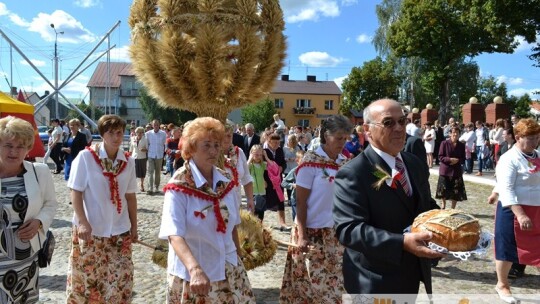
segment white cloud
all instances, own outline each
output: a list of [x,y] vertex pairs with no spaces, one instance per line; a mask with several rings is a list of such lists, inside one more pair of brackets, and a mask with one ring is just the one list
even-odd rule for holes
[[346,43],[350,42],[351,40],[350,36],[349,38],[348,36],[345,40]]
[[520,97],[526,94],[529,94],[530,97],[534,99],[535,98],[539,98],[540,96],[540,95],[536,95],[532,93],[536,92],[540,92],[540,88],[532,89],[521,88],[517,88],[517,89],[510,90],[508,93],[508,95],[512,95],[518,97]]
[[319,52],[315,51],[313,52],[309,52],[301,54],[299,58],[303,65],[314,67],[334,67],[345,60],[341,58],[336,58],[331,56],[325,52]]
[[9,12],[5,4],[1,2],[0,3],[0,16],[1,16],[9,14]]
[[84,8],[89,8],[95,6],[97,6],[101,4],[99,0],[77,0],[73,3],[77,6]]
[[365,34],[360,34],[356,39],[357,42],[361,44],[366,43],[370,43],[372,39],[372,37]]
[[342,88],[342,84],[344,80],[349,76],[347,75],[344,76],[336,78],[333,80],[340,89]]
[[[280,3],[284,13],[286,22],[291,23],[306,21],[317,21],[321,17],[337,17],[340,13],[339,6],[336,0],[313,0],[309,1],[303,0],[281,0]],[[351,2],[351,0],[347,0],[343,2]]]
[[75,44],[80,43],[87,43],[96,41],[98,37],[87,29],[77,20],[72,16],[64,11],[60,10],[56,10],[52,14],[40,13],[29,22],[18,15],[10,12],[4,4],[0,2],[0,16],[6,15],[13,24],[27,29],[28,31],[38,33],[42,39],[48,42],[53,42],[55,39],[55,31],[51,28],[51,24],[54,24],[55,28],[58,33],[62,32],[65,34],[58,34],[58,42],[63,43],[71,43]]
[[[46,62],[41,60],[34,59],[30,59],[30,60],[34,65],[34,66],[38,67],[42,67],[46,66]],[[30,65],[26,60],[22,60],[19,62],[23,65],[30,66]]]
[[504,75],[501,75],[496,78],[498,84],[505,83],[508,85],[516,86],[519,85],[523,84],[523,79],[518,77],[508,77]]
[[111,55],[111,60],[115,61],[126,62],[131,62],[131,59],[129,55],[129,47],[130,46],[126,45],[119,48],[117,47],[112,49],[111,52],[110,57]]
[[[515,52],[525,51],[529,51],[534,47],[536,46],[536,43],[527,43],[522,36],[519,36],[515,37],[514,41],[518,42],[519,44],[515,50]],[[536,41],[540,41],[540,35],[537,35],[536,37]]]

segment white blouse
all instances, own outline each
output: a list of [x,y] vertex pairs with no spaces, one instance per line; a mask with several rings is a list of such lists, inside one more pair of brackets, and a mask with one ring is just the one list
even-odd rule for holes
[[[229,213],[226,233],[216,231],[217,223],[212,206],[203,212],[206,217],[195,216],[195,212],[199,212],[213,203],[178,191],[169,190],[165,193],[162,218],[159,238],[166,239],[170,236],[180,236],[185,240],[193,255],[209,278],[211,282],[225,280],[225,262],[236,266],[238,262],[236,248],[232,238],[232,229],[240,223],[239,209],[235,201],[236,188],[231,190],[221,201],[227,206]],[[189,270],[184,266],[169,243],[168,262],[168,273],[190,282]],[[196,187],[200,187],[207,182],[198,169],[194,162],[190,160],[191,169]],[[213,190],[219,181],[230,182],[214,166],[213,177]]]
[[[333,179],[338,171],[330,168],[324,168],[328,175],[329,176],[325,176],[322,168],[304,166],[300,168],[297,174],[296,181],[297,186],[312,190],[311,191],[307,200],[307,205],[306,228],[326,228],[333,227],[334,223],[332,215],[333,200],[333,196],[335,184]],[[315,152],[316,154],[329,160],[331,160],[320,145]],[[347,159],[340,153],[335,163],[339,164]]]
[[146,159],[147,157],[147,153],[146,151],[144,152],[140,150],[144,149],[148,150],[148,143],[147,139],[145,135],[143,135],[137,144],[137,136],[135,136],[131,137],[130,149],[128,150],[132,153],[132,157],[136,159]]
[[[540,206],[540,171],[533,173],[534,165],[528,162],[525,157],[515,145],[515,146],[502,155],[497,163],[496,170],[497,181],[496,190],[499,194],[499,199],[504,207],[514,205],[518,205]],[[540,156],[540,151],[536,150],[536,154]]]
[[[109,237],[122,234],[130,230],[131,226],[125,194],[130,193],[136,193],[137,189],[137,185],[135,173],[135,163],[134,159],[130,157],[125,168],[117,177],[120,196],[122,204],[122,208],[120,213],[117,212],[117,206],[112,203],[109,181],[103,174],[101,167],[95,160],[90,151],[85,149],[81,151],[72,163],[71,171],[67,186],[72,189],[78,191],[83,192],[83,205],[86,216],[92,228],[92,235],[100,237]],[[102,144],[96,154],[101,158],[107,158],[107,154]],[[113,165],[116,165],[118,160],[126,161],[123,151],[119,150]],[[79,220],[75,212],[72,221],[75,226],[79,226]]]

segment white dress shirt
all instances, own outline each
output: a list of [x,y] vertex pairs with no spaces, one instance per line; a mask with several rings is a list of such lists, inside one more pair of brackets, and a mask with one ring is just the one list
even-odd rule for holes
[[163,158],[166,148],[166,144],[167,134],[163,130],[159,130],[156,133],[153,129],[145,133],[148,143],[148,148],[147,157],[156,159],[157,158]]
[[[104,176],[102,168],[96,161],[90,151],[85,149],[81,151],[73,161],[70,176],[67,185],[70,188],[77,191],[83,192],[83,203],[85,214],[92,228],[92,235],[100,237],[109,237],[121,234],[130,230],[131,226],[125,194],[137,192],[137,185],[135,171],[135,162],[133,158],[128,158],[126,168],[116,177],[118,181],[118,187],[122,204],[121,213],[117,213],[117,205],[112,203],[109,179]],[[103,145],[102,144],[97,152],[100,159],[108,157]],[[127,161],[123,152],[120,149],[113,164],[115,166],[118,160]],[[75,212],[72,221],[75,226],[79,226],[79,220]]]
[[[212,207],[205,210],[205,218],[197,217],[194,214],[211,205],[212,202],[188,195],[178,191],[170,190],[165,192],[162,218],[159,238],[166,239],[170,236],[180,236],[185,240],[197,262],[199,263],[211,282],[225,280],[225,263],[227,262],[235,266],[238,265],[236,247],[232,238],[232,229],[240,223],[239,209],[235,201],[236,189],[232,189],[221,201],[228,207],[229,215],[226,233],[216,231],[217,221]],[[189,270],[182,263],[169,243],[168,262],[168,273],[190,282]],[[196,187],[201,187],[206,181],[192,160],[189,161]],[[230,181],[214,167],[213,174],[213,189],[215,190],[218,181]]]
[[[372,145],[373,150],[380,156],[393,171],[399,172],[398,168],[397,170],[395,163],[396,165],[395,157],[379,149]],[[401,156],[400,152],[397,157],[402,161],[408,183],[409,190],[411,195],[413,194],[413,190],[411,182],[411,179],[408,173],[407,167]],[[392,175],[393,172],[388,172]]]
[[[516,146],[515,146],[502,155],[499,160],[496,167],[497,182],[495,191],[499,193],[499,199],[503,207],[514,205],[518,205],[540,206],[540,172],[530,173],[534,165],[528,163],[529,162]],[[536,150],[536,154],[540,156],[540,151]]]

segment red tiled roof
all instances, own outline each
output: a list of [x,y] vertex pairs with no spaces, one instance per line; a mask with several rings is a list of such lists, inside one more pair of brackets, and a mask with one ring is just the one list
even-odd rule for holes
[[271,93],[276,94],[276,93],[293,94],[302,94],[325,95],[340,95],[343,93],[339,88],[334,81],[298,81],[292,80],[286,81],[280,80],[276,80],[272,89]]
[[531,107],[538,111],[540,111],[540,102],[532,102]]
[[[120,87],[120,76],[134,76],[131,67],[131,63],[119,62],[110,62],[110,82],[109,87],[116,88]],[[87,85],[87,87],[107,87],[107,62],[99,62],[94,72]]]

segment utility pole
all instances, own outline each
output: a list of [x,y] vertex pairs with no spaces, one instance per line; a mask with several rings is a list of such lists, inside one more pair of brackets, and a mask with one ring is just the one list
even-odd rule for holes
[[58,34],[64,34],[64,32],[62,31],[58,32],[55,27],[53,23],[49,24],[53,29],[55,33],[54,55],[54,59],[55,79],[55,118],[59,119],[59,108],[58,89],[58,61],[57,44],[57,40]]

